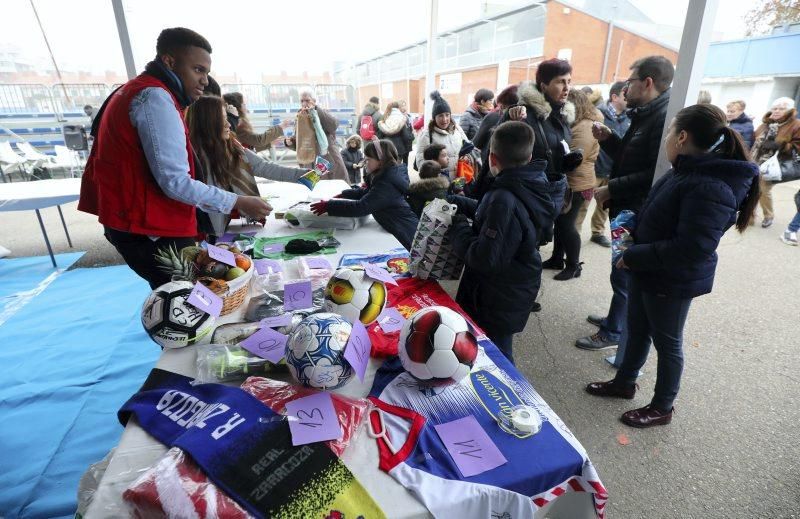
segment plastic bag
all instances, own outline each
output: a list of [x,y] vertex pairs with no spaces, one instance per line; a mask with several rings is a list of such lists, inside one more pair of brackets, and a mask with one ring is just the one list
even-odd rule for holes
[[778,158],[778,154],[776,153],[763,163],[759,168],[763,180],[769,182],[780,182],[782,179],[782,172]]
[[[196,346],[197,354],[197,381],[201,383],[221,383],[241,381],[251,376],[262,376],[274,373],[288,373],[284,359],[277,365],[250,352],[240,346],[229,344],[205,344]],[[261,328],[258,323],[248,323],[253,329],[250,335]],[[280,333],[287,333],[284,328],[279,328]]]
[[313,290],[324,289],[334,272],[334,268],[327,259],[320,257],[300,257],[294,260],[300,279],[306,279],[311,281]]
[[300,202],[287,209],[284,218],[290,225],[303,228],[312,228],[335,229],[354,230],[367,221],[368,216],[360,217],[330,216],[332,215],[316,215],[310,208],[311,202]]
[[420,279],[435,279],[452,280],[459,279],[464,265],[463,260],[458,258],[452,248],[448,231],[452,222],[452,216],[456,214],[457,206],[442,199],[434,199],[423,209],[410,252],[410,270],[414,276]]
[[627,210],[623,210],[611,221],[612,251],[612,265],[615,265],[621,256],[628,247],[634,243],[633,232],[636,225],[636,215],[633,211]]
[[[260,295],[251,297],[245,313],[245,319],[248,321],[259,321],[268,317],[275,317],[286,313],[284,306],[284,289],[274,290],[265,292]],[[324,302],[324,286],[318,288],[314,288],[312,295],[312,307],[306,309],[292,310],[291,314],[300,315],[304,317],[322,310]]]
[[79,481],[77,496],[78,505],[75,515],[76,519],[84,517],[90,505],[111,460],[114,456],[115,448],[112,448],[101,461],[90,465]]

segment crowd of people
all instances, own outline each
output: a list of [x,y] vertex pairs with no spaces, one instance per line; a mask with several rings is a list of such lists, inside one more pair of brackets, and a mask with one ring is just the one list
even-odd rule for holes
[[[614,380],[589,384],[585,391],[597,396],[634,398],[637,377],[652,344],[659,355],[654,395],[650,405],[624,413],[621,421],[636,427],[669,424],[681,377],[683,327],[693,298],[711,292],[720,238],[733,225],[742,233],[751,225],[759,202],[763,212],[762,227],[770,227],[774,217],[769,184],[759,177],[759,166],[774,156],[791,161],[800,151],[800,124],[790,98],[777,99],[756,130],[744,112],[744,101],[732,101],[725,112],[705,102],[682,109],[669,124],[664,144],[672,169],[653,184],[675,67],[665,56],[648,56],[631,64],[629,79],[612,84],[606,100],[595,89],[573,87],[571,63],[558,58],[540,62],[534,80],[507,87],[497,94],[481,88],[458,122],[447,100],[437,92],[430,93],[431,117],[427,123],[412,119],[403,100],[390,101],[382,111],[379,98],[371,98],[359,116],[357,133],[348,138],[341,150],[336,140],[337,119],[317,104],[311,91],[302,93],[292,136],[284,136],[286,121],[261,133],[254,131],[242,94],[222,94],[209,75],[212,47],[206,39],[189,29],[173,28],[159,34],[156,57],[140,75],[117,90],[94,115],[94,144],[83,178],[79,209],[98,215],[107,236],[131,268],[154,288],[168,281],[152,259],[156,249],[194,244],[197,237],[221,236],[234,213],[261,220],[273,210],[259,195],[254,176],[294,182],[322,156],[331,164],[329,178],[346,180],[352,188],[310,206],[317,215],[361,216],[370,214],[408,250],[426,202],[445,197],[459,208],[449,232],[454,249],[465,263],[456,300],[513,363],[513,335],[524,330],[531,312],[542,310],[537,300],[543,269],[557,270],[554,280],[578,279],[582,270],[580,229],[592,201],[591,243],[611,247],[606,222],[631,212],[637,217],[631,246],[612,258],[609,311],[587,318],[599,331],[576,341],[576,347],[589,350],[618,349],[609,360],[618,370]],[[278,138],[297,153],[298,169],[276,165],[256,154]],[[781,239],[796,246],[800,209]],[[552,241],[552,255],[543,262],[539,250]],[[420,179],[410,182],[409,155]]]

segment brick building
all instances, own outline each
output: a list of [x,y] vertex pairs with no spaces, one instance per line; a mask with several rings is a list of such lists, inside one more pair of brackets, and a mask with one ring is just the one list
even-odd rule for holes
[[[612,2],[597,0],[550,0],[529,5],[482,19],[439,35],[437,41],[435,84],[457,114],[471,102],[474,91],[484,87],[498,91],[508,85],[527,79],[533,79],[538,63],[553,56],[568,59],[573,65],[573,84],[604,84],[627,78],[629,65],[637,59],[652,54],[664,55],[676,63],[680,30],[659,25],[648,18],[627,0]],[[426,42],[422,41],[355,65],[351,82],[356,86],[358,106],[362,106],[370,96],[379,96],[382,106],[392,99],[406,99],[412,112],[422,112],[425,95],[425,70]]]

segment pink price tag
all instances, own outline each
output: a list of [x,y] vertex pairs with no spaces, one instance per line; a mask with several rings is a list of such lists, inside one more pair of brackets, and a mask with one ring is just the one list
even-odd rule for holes
[[471,415],[460,419],[434,426],[435,430],[458,467],[463,477],[470,477],[490,470],[507,463],[507,460],[475,418]]
[[367,276],[372,279],[386,283],[397,285],[396,281],[387,271],[380,267],[376,265],[365,262],[360,263],[364,269]]
[[310,281],[306,280],[284,284],[284,310],[292,310],[313,308],[312,293],[312,286]]
[[390,333],[401,330],[406,320],[400,312],[394,308],[385,308],[382,313],[378,316],[377,321],[382,330],[387,333]]
[[284,327],[290,325],[292,321],[292,313],[285,313],[278,316],[269,317],[265,318],[260,321],[260,325],[263,327],[274,328]]
[[343,438],[343,433],[337,417],[330,393],[320,392],[312,395],[291,401],[286,403],[286,411],[289,421],[289,426],[293,445],[297,446],[321,441],[336,440]]
[[285,348],[287,340],[287,336],[269,328],[263,328],[238,344],[243,348],[250,352],[275,364],[277,364],[285,355]]
[[327,269],[331,270],[332,268],[331,264],[329,263],[327,259],[323,258],[308,258],[304,260],[310,269]]
[[208,245],[207,252],[208,250],[209,257],[215,260],[226,264],[233,267],[237,267],[236,263],[235,258],[233,253],[227,250],[217,247],[213,245]]
[[223,304],[223,300],[209,289],[202,284],[198,281],[186,301],[200,310],[205,312],[215,317],[219,317]]
[[345,347],[344,357],[355,371],[359,379],[363,381],[370,356],[371,344],[367,330],[358,319],[353,324],[351,334]]
[[257,274],[262,275],[267,275],[271,273],[275,273],[282,272],[283,270],[281,265],[278,261],[269,259],[258,259],[254,260],[254,264]]

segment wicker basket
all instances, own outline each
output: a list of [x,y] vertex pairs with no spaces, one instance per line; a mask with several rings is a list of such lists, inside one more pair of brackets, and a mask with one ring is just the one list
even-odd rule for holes
[[233,280],[228,282],[228,292],[222,296],[223,301],[223,305],[220,316],[227,315],[239,308],[246,300],[249,290],[249,286],[253,276],[254,266],[251,261],[251,267],[241,276]]

